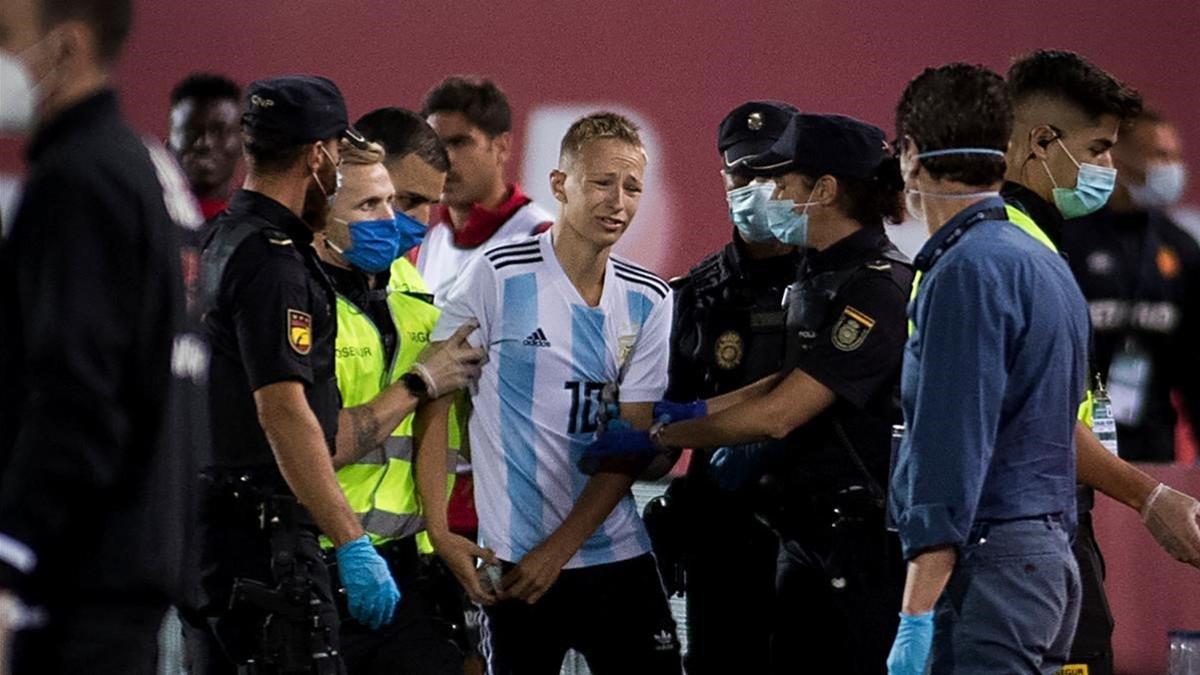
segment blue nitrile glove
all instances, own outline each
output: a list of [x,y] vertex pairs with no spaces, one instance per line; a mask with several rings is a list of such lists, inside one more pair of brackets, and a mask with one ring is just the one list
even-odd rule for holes
[[610,429],[602,434],[585,449],[578,462],[578,466],[583,473],[591,475],[602,469],[615,471],[630,472],[639,471],[663,451],[652,442],[648,431],[637,431],[629,429],[623,429],[610,425]]
[[709,473],[717,486],[726,491],[736,491],[752,479],[758,478],[763,472],[763,464],[767,454],[764,450],[770,443],[764,442],[719,447],[709,460]]
[[653,418],[658,419],[666,417],[668,422],[680,422],[695,418],[707,416],[707,404],[705,400],[697,400],[689,402],[678,402],[667,400],[662,400],[653,405]]
[[367,536],[364,535],[337,548],[336,554],[340,579],[346,591],[350,614],[356,621],[375,630],[391,622],[401,594],[384,559],[378,554]]
[[930,611],[912,616],[901,612],[899,628],[887,661],[889,675],[923,675],[931,648],[934,630],[933,621],[934,612]]

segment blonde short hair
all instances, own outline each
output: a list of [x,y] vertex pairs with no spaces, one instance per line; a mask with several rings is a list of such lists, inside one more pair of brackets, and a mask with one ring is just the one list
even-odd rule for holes
[[560,166],[567,160],[576,156],[585,144],[591,141],[605,139],[613,139],[625,142],[632,146],[644,149],[637,125],[626,117],[616,113],[603,111],[590,114],[575,121],[563,137],[560,149]]
[[340,160],[345,164],[354,165],[366,165],[384,162],[385,152],[382,146],[373,142],[368,142],[366,149],[361,149],[351,144],[345,140],[340,140],[339,145]]

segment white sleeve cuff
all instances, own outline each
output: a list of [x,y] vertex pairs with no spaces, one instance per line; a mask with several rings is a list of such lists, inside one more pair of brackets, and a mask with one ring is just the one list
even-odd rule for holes
[[24,574],[29,574],[34,570],[37,560],[35,553],[25,544],[3,533],[0,533],[0,560],[10,565]]

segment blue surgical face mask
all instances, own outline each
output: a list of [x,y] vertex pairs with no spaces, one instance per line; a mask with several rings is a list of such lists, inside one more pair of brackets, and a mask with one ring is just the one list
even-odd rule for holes
[[775,184],[768,183],[753,183],[727,192],[727,198],[731,220],[744,238],[752,242],[763,242],[773,240],[774,236],[767,223],[766,205],[775,189]]
[[416,246],[420,244],[427,230],[426,225],[398,210],[395,214],[395,225],[398,236],[398,253],[396,257],[403,256]]
[[1059,188],[1045,161],[1041,160],[1043,167],[1055,187],[1052,192],[1055,203],[1061,214],[1068,219],[1082,217],[1098,210],[1105,205],[1115,187],[1117,173],[1116,169],[1088,163],[1078,163],[1059,137],[1055,139],[1078,169],[1075,188]]
[[1186,189],[1187,177],[1186,168],[1182,162],[1170,162],[1168,163],[1158,163],[1147,166],[1145,181],[1142,185],[1127,185],[1131,198],[1135,204],[1144,208],[1167,208],[1178,202]]
[[331,243],[331,248],[338,252],[352,265],[358,269],[369,274],[375,274],[387,269],[399,255],[399,239],[397,235],[396,221],[392,219],[380,219],[378,220],[367,220],[348,223],[351,244],[349,248],[341,250]]
[[[767,223],[774,238],[783,243],[799,247],[807,247],[809,223],[808,207],[816,202],[810,201],[799,204],[790,199],[784,200],[769,199],[766,204],[766,211]],[[804,206],[803,211],[798,214],[793,210],[798,206]]]

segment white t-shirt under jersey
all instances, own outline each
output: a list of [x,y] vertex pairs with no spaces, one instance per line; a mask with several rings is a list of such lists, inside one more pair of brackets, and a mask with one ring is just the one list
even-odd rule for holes
[[[601,387],[616,380],[624,359],[630,360],[620,385],[620,398],[624,402],[657,402],[666,390],[672,309],[671,289],[663,280],[641,267],[612,256],[608,261],[600,305],[590,308],[567,277],[554,254],[550,232],[526,241],[490,247],[465,269],[447,296],[432,339],[444,340],[471,317],[481,324],[471,342],[487,346],[488,358],[473,396],[469,426],[481,544],[493,549],[501,560],[516,562],[562,524],[589,479],[577,467],[577,461],[594,436]],[[651,551],[648,536],[629,493],[565,567],[576,568],[624,560]]]
[[440,223],[430,227],[418,251],[417,268],[434,297],[434,304],[441,308],[445,303],[445,297],[457,278],[472,260],[489,247],[525,239],[534,235],[539,226],[554,220],[553,215],[532,201],[517,209],[509,218],[484,244],[471,248],[455,246],[452,229],[448,223]]

